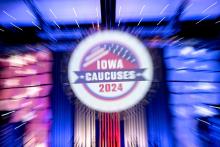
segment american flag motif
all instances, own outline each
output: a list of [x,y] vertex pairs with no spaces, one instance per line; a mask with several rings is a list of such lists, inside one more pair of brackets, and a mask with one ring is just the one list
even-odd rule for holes
[[83,65],[83,67],[86,67],[90,65],[96,61],[100,59],[105,56],[110,52],[118,56],[123,59],[128,61],[134,64],[138,63],[137,62],[135,56],[125,47],[121,45],[114,43],[105,43],[107,44],[103,44],[98,47],[97,47],[93,50],[92,50],[90,55],[86,57],[85,61],[86,61]]
[[116,55],[120,56],[120,58],[121,58],[135,64],[136,63],[136,59],[135,57],[129,49],[119,44],[113,43],[108,43],[100,45],[100,48],[105,48],[103,49],[107,50],[112,53]]

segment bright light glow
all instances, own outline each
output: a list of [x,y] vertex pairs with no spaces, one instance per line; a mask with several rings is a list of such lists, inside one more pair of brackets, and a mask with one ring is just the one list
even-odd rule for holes
[[195,110],[194,113],[195,113],[202,116],[212,116],[216,114],[217,113],[213,112],[214,111],[210,108],[202,106],[194,106]]
[[196,55],[196,56],[200,55],[204,55],[207,51],[207,49],[205,49],[195,50],[194,47],[188,46],[186,47],[185,47],[180,50],[180,54],[183,55]]
[[28,87],[30,88],[26,88],[24,93],[15,95],[11,98],[17,99],[20,98],[31,97],[35,97],[39,96],[40,92],[42,89],[41,87]]
[[196,86],[185,86],[186,89],[193,90],[207,90],[216,89],[216,88],[213,84],[209,83],[200,83]]
[[14,55],[12,56],[11,56],[6,60],[9,62],[10,66],[17,66],[21,67],[25,65],[27,65],[27,63],[22,56]]
[[194,51],[194,48],[189,46],[185,47],[180,51],[181,56],[182,55],[187,55]]
[[22,121],[25,122],[29,121],[36,117],[36,115],[34,111],[32,111],[26,114],[22,117]]
[[34,146],[36,147],[47,147],[46,143],[39,143]]
[[19,86],[20,82],[19,84],[20,80],[18,79],[7,79],[6,81],[5,79],[4,86],[6,87]]
[[216,89],[216,88],[213,84],[209,83],[200,83],[197,87],[197,89],[201,89],[205,90],[212,89]]
[[29,95],[30,97],[35,96],[39,96],[39,94],[42,89],[41,87],[32,87],[28,88],[28,89],[26,93],[28,97]]
[[27,61],[27,62],[32,64],[37,62],[37,60],[35,56],[28,54],[27,54],[23,56],[23,59]]

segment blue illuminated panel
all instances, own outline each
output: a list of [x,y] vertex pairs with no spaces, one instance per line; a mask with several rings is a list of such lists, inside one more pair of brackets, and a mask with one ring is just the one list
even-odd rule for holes
[[[178,7],[181,3],[183,1],[179,0],[127,0],[117,0],[116,5],[116,22],[139,22],[140,20],[145,21],[156,21],[167,20],[175,14]],[[190,0],[190,3],[187,5],[183,15],[182,20],[198,20],[203,18],[204,17],[209,16],[205,19],[212,19],[220,15],[220,0]]]
[[215,17],[220,15],[220,1],[218,0],[191,0],[189,4],[186,8],[185,13],[182,19],[183,20],[188,20],[201,19],[205,17],[207,17],[207,19],[210,19],[215,18]]
[[178,0],[172,0],[174,1],[166,0],[158,0],[154,1],[140,0],[117,0],[116,3],[116,21],[127,22],[134,22],[138,21],[143,18],[143,21],[158,21],[164,17],[169,17],[173,15],[177,6],[178,6],[179,2]]
[[10,23],[12,23],[16,25],[23,25],[21,26],[33,25],[32,22],[37,23],[36,19],[28,8],[25,4],[23,0],[1,0],[0,3],[0,24],[6,25],[10,25]]
[[170,109],[172,114],[173,124],[174,131],[173,132],[177,141],[177,146],[201,146],[202,142],[198,136],[198,125],[201,120],[198,118],[205,117],[211,117],[217,115],[218,111],[209,105],[216,105],[220,103],[219,95],[220,93],[220,65],[218,60],[220,56],[220,51],[205,47],[201,47],[187,46],[181,45],[183,46],[171,46],[165,49],[165,60],[167,71],[167,84],[169,89],[170,97]]
[[84,23],[94,23],[101,22],[101,15],[100,0],[42,0],[40,1],[36,1],[36,3],[38,7],[44,16],[47,20],[52,22],[55,21],[58,23],[63,24],[61,23],[70,24],[74,24],[77,22],[76,21],[81,24]]
[[[33,1],[37,4],[36,5],[40,11],[45,20],[52,23],[63,24],[61,25],[68,24],[74,24],[78,23],[79,24],[92,23],[96,24],[101,22],[101,16],[100,1],[98,0],[61,0],[63,1],[57,0],[41,0],[39,1]],[[0,25],[12,25],[9,23],[14,23],[15,25],[24,26],[31,25],[32,27],[35,23],[35,25],[38,25],[36,17],[34,16],[32,12],[26,5],[23,0],[1,0],[0,3]]]

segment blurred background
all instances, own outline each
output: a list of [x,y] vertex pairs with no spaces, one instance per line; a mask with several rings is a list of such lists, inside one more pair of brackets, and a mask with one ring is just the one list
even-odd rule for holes
[[[88,145],[78,145],[74,137],[76,126],[74,128],[76,104],[74,94],[70,91],[66,79],[66,73],[69,56],[80,41],[87,36],[96,32],[104,30],[118,30],[127,32],[139,38],[151,52],[154,60],[155,72],[153,86],[143,105],[144,115],[146,119],[146,142],[144,146],[155,147],[218,147],[220,139],[220,35],[220,0],[0,0],[0,7],[0,132],[0,146],[5,147],[19,146],[42,147],[48,146],[57,147],[67,147],[74,146],[87,147]],[[123,119],[119,119],[121,124],[120,144],[115,146],[142,147],[134,140],[126,138],[123,129]],[[96,133],[94,141],[97,143],[89,146],[98,146],[100,135]],[[98,116],[95,115],[95,125],[99,126]]]

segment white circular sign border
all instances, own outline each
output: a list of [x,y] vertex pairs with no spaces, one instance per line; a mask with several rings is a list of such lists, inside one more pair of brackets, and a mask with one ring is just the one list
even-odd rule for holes
[[[147,49],[142,42],[135,37],[127,33],[119,31],[100,31],[89,36],[79,43],[79,44],[71,55],[68,67],[68,78],[72,89],[79,100],[83,103],[89,107],[98,111],[105,112],[119,112],[127,109],[133,106],[138,103],[142,99],[143,99],[146,94],[150,89],[153,77],[153,65],[151,56]],[[134,52],[139,61],[139,68],[147,68],[144,73],[144,77],[148,80],[146,81],[139,81],[133,91],[129,95],[124,98],[109,101],[107,100],[102,100],[95,97],[89,93],[84,91],[85,90],[82,84],[73,84],[76,79],[76,74],[72,71],[79,71],[80,69],[81,60],[87,51],[92,47],[97,44],[97,42],[103,43],[104,42],[117,42],[125,45],[131,49],[135,49],[131,51]]]

